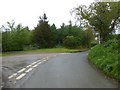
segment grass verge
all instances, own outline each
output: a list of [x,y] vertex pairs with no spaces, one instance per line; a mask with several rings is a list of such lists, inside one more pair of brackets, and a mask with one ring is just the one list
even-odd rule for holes
[[107,42],[104,44],[98,45],[92,48],[89,53],[88,57],[91,62],[98,68],[108,76],[117,80],[120,81],[120,69],[119,71],[120,67],[120,63],[119,65],[120,60],[119,58],[120,54],[118,52],[118,47],[119,49],[118,45],[118,41],[115,39],[113,40],[111,40]]
[[4,56],[17,55],[22,54],[35,53],[72,53],[85,51],[88,49],[75,49],[61,48],[46,48],[44,49],[39,49],[33,50],[19,51],[5,52],[4,52],[1,54],[0,55]]

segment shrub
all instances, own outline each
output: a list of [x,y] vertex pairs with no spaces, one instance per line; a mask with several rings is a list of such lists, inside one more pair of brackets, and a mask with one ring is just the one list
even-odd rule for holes
[[68,48],[75,48],[79,46],[78,43],[78,39],[76,37],[72,36],[67,36],[64,41],[64,46]]
[[120,60],[118,60],[118,58],[120,55],[118,52],[118,47],[119,49],[118,45],[118,41],[117,39],[113,39],[111,40],[110,40],[103,44],[97,45],[91,49],[90,54],[89,52],[89,57],[90,61],[103,71],[105,73],[111,77],[116,78],[114,79],[120,80],[120,71],[118,70],[120,67],[117,66],[119,66],[118,64],[120,63],[118,63]]

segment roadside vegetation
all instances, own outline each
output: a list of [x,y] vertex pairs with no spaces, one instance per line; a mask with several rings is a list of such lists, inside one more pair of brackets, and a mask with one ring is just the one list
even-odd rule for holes
[[118,51],[120,47],[119,48],[120,42],[120,37],[117,37],[120,35],[115,35],[115,29],[120,30],[120,2],[100,2],[96,3],[93,3],[89,6],[81,5],[73,9],[73,13],[75,13],[76,17],[84,24],[90,25],[90,27],[93,27],[95,32],[99,33],[98,34],[99,40],[99,44],[92,48],[89,53],[89,59],[93,64],[104,72],[104,73],[113,78],[120,81],[120,58],[119,60],[120,56],[119,51]]
[[36,27],[32,30],[31,30],[27,27],[22,26],[21,24],[15,25],[15,23],[14,21],[10,22],[7,22],[7,26],[5,27],[6,26],[1,27],[3,28],[2,35],[2,52],[18,51],[31,50],[35,50],[40,49],[41,52],[42,48],[44,53],[44,50],[46,47],[49,53],[49,49],[47,48],[58,48],[54,50],[58,50],[62,51],[59,48],[60,47],[71,49],[82,49],[89,48],[91,44],[91,40],[92,42],[94,40],[94,36],[93,32],[89,28],[85,30],[83,30],[80,26],[74,25],[73,26],[71,21],[70,20],[69,25],[65,25],[64,22],[61,26],[61,28],[56,28],[55,24],[51,25],[48,23],[46,14],[43,14],[43,15],[40,19]]
[[97,45],[90,50],[89,56],[89,60],[97,67],[101,70],[107,75],[113,78],[115,78],[115,79],[120,81],[120,69],[119,71],[120,67],[119,65],[120,59],[119,60],[120,53],[118,53],[119,46],[118,43],[118,39],[114,38],[115,39],[108,40],[106,43]]

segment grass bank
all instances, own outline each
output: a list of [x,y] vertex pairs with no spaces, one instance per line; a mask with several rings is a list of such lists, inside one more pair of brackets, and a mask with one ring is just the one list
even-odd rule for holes
[[103,71],[106,75],[110,77],[120,81],[120,66],[119,62],[120,62],[119,56],[120,58],[120,53],[118,53],[119,46],[118,45],[118,40],[116,39],[112,39],[114,40],[109,40],[109,41],[103,44],[99,45],[97,45],[90,50],[89,55],[89,57],[88,55],[90,61],[98,68]]
[[46,48],[44,49],[39,49],[33,50],[19,51],[5,52],[2,53],[2,56],[17,55],[21,54],[34,53],[69,53],[80,52],[88,50],[86,49],[75,49],[61,48]]

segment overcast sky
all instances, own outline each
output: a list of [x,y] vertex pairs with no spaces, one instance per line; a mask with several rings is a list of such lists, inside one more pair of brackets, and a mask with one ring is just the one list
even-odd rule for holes
[[70,20],[75,21],[74,18],[74,16],[71,16],[70,11],[73,8],[77,6],[82,4],[87,5],[88,5],[95,0],[1,0],[0,3],[0,12],[1,10],[0,17],[0,28],[2,24],[3,25],[8,21],[15,20],[16,24],[17,24],[21,23],[23,26],[27,26],[31,29],[32,29],[37,25],[39,18],[40,15],[43,15],[43,13],[46,13],[49,21],[49,25],[50,24],[56,23],[54,24],[59,28],[62,23],[68,24],[69,19]]

